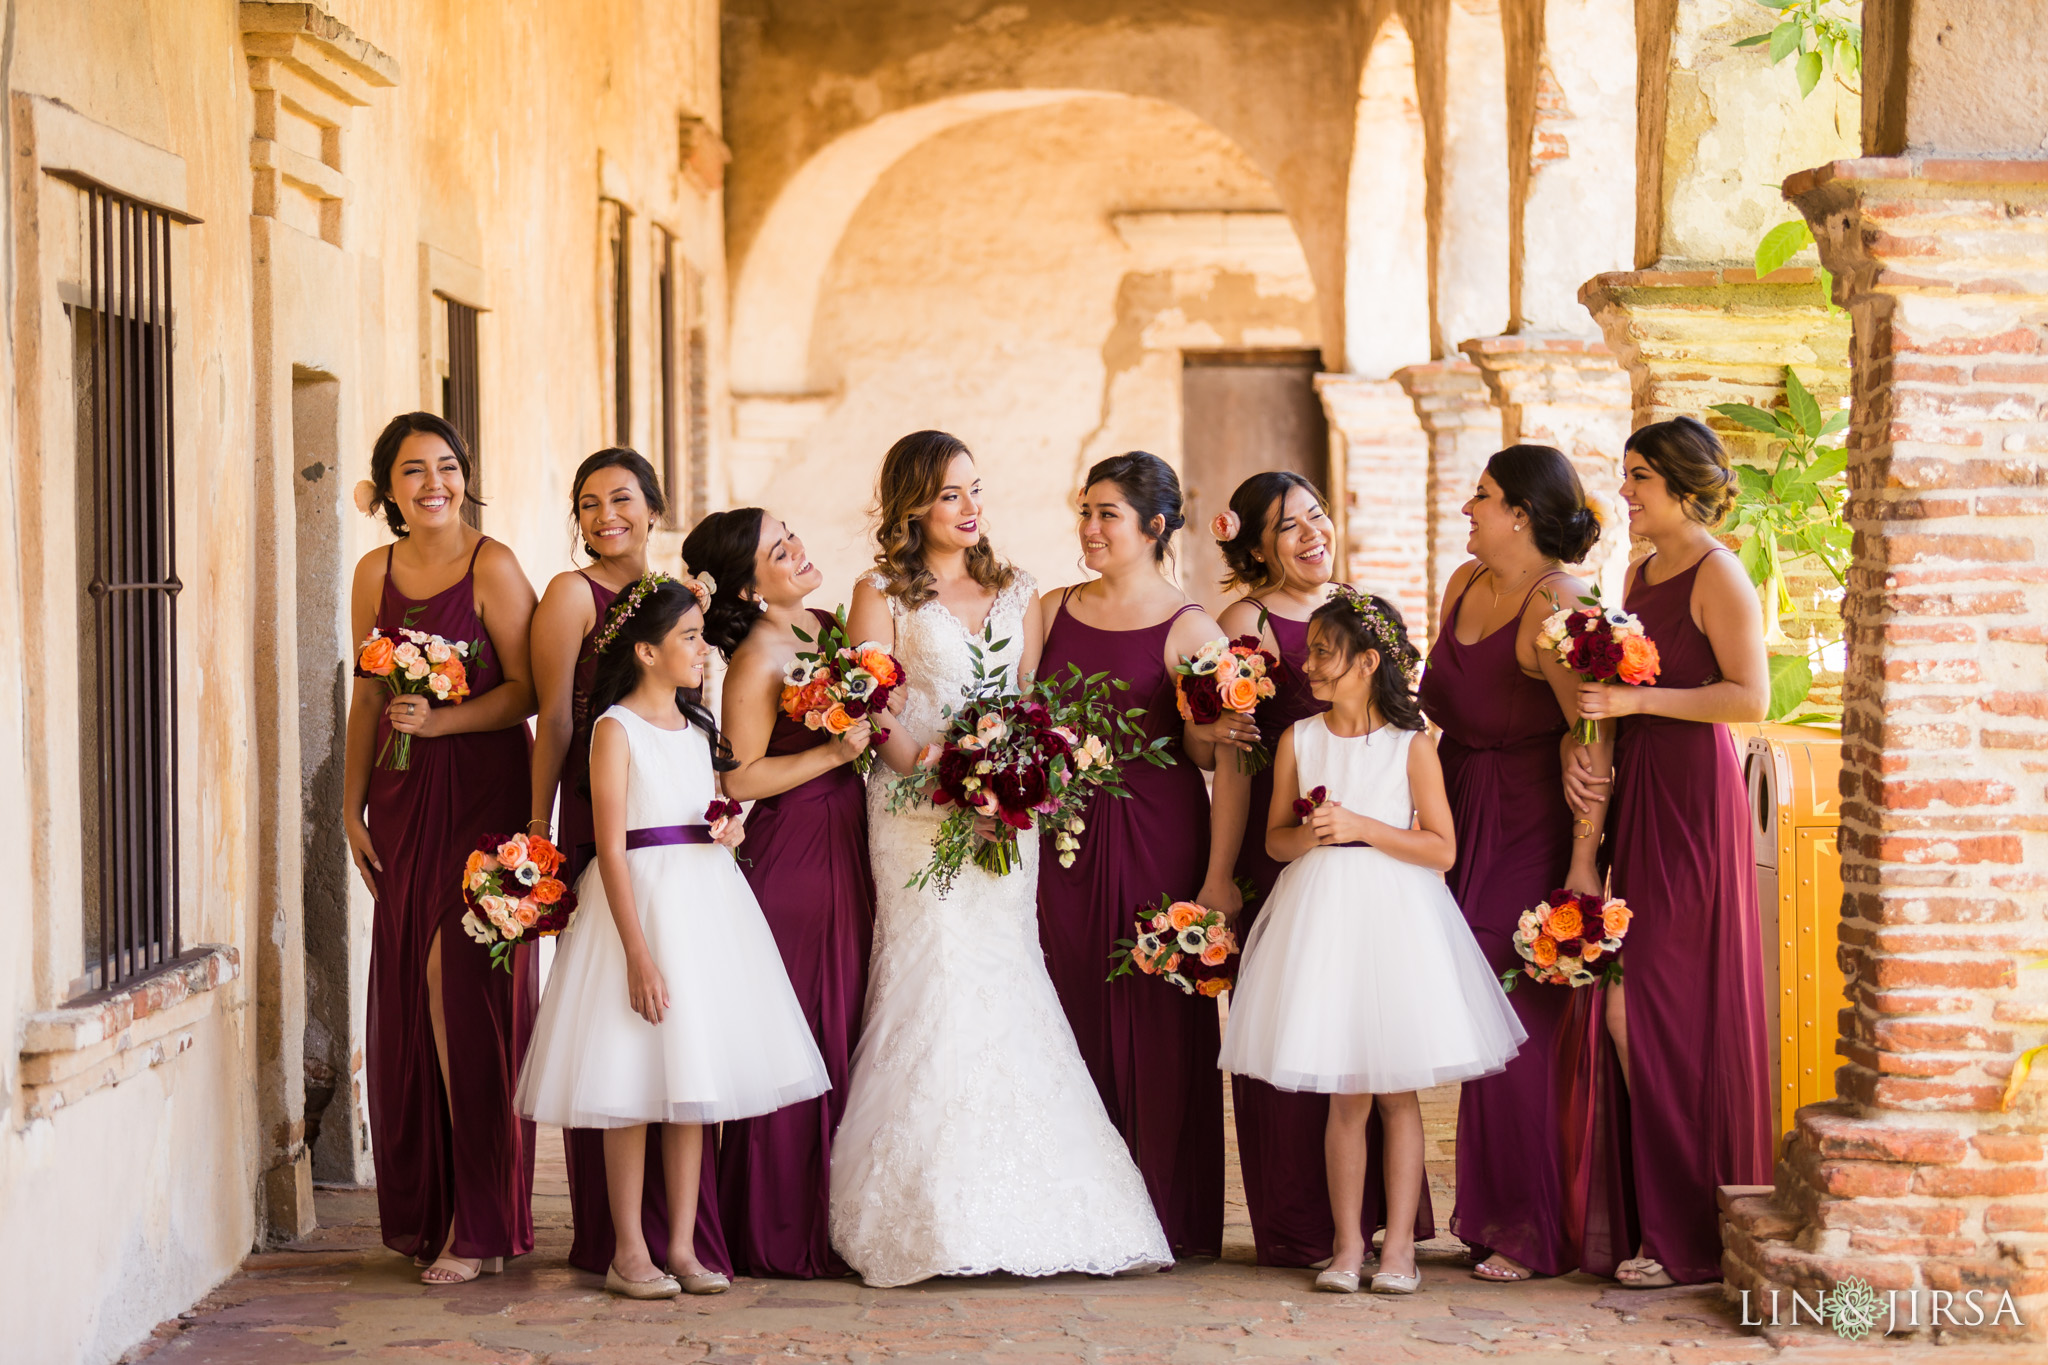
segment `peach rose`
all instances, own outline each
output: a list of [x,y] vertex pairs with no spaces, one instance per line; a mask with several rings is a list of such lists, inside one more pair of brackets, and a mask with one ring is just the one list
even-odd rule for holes
[[1213,998],[1219,996],[1231,988],[1231,982],[1224,978],[1209,978],[1197,983],[1197,989],[1202,995]]
[[518,903],[513,913],[518,923],[524,928],[530,928],[536,924],[540,916],[540,909],[530,900],[524,900]]
[[509,869],[529,860],[530,850],[525,834],[515,834],[499,845],[496,856],[501,864]]
[[807,684],[800,690],[799,699],[802,708],[798,714],[821,713],[831,704],[829,685],[820,678]]
[[1560,941],[1579,937],[1584,929],[1583,916],[1575,903],[1553,910],[1545,926],[1545,932],[1551,937]]
[[1556,942],[1548,937],[1539,937],[1530,946],[1531,958],[1539,967],[1550,968],[1555,964],[1558,954]]
[[823,714],[822,726],[825,731],[833,735],[843,734],[857,723],[854,717],[850,716],[841,704],[835,703]]
[[473,884],[482,872],[486,871],[483,866],[485,855],[480,851],[472,851],[465,862],[464,877],[465,882]]
[[366,641],[359,655],[359,666],[363,672],[380,677],[388,677],[394,670],[395,643],[389,638],[381,635]]
[[458,703],[469,695],[465,668],[461,660],[452,656],[433,667],[433,673],[448,680],[449,686],[448,697],[450,701]]
[[543,905],[552,905],[559,902],[566,889],[564,883],[554,877],[543,877],[532,889],[531,896],[534,901]]
[[1174,952],[1160,963],[1161,969],[1165,972],[1173,972],[1178,970],[1184,956],[1178,952]]
[[1203,949],[1200,954],[1200,960],[1203,965],[1212,967],[1222,965],[1227,959],[1229,955],[1227,948],[1223,943],[1211,940]]
[[1618,937],[1626,934],[1632,919],[1632,912],[1625,902],[1620,900],[1612,900],[1607,905],[1601,917],[1607,936]]
[[1588,940],[1584,943],[1580,957],[1583,962],[1589,964],[1593,963],[1602,955],[1603,950],[1597,940]]
[[1241,713],[1249,713],[1256,708],[1259,698],[1258,682],[1253,678],[1240,674],[1221,685],[1219,690],[1222,704],[1227,709]]
[[1190,902],[1178,902],[1171,906],[1168,913],[1169,923],[1172,929],[1177,931],[1199,922],[1206,916],[1206,912],[1198,905]]
[[1632,685],[1643,685],[1655,680],[1660,670],[1660,662],[1657,649],[1653,641],[1644,636],[1630,636],[1620,640],[1622,659],[1616,674],[1622,682]]

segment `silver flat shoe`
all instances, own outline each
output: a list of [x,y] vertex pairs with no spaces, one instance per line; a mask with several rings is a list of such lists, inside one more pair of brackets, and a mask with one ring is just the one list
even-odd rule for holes
[[1342,1272],[1325,1269],[1316,1276],[1313,1287],[1316,1291],[1349,1294],[1358,1292],[1360,1285],[1360,1274],[1356,1272]]
[[732,1284],[727,1276],[711,1270],[696,1274],[675,1275],[683,1294],[705,1296],[721,1294],[729,1290]]
[[1420,1284],[1419,1270],[1414,1274],[1404,1275],[1387,1272],[1376,1273],[1370,1281],[1370,1291],[1376,1294],[1407,1295],[1417,1292]]
[[675,1278],[666,1274],[658,1274],[655,1278],[644,1281],[628,1281],[612,1267],[608,1267],[605,1283],[606,1291],[639,1301],[672,1298],[682,1292],[682,1287]]

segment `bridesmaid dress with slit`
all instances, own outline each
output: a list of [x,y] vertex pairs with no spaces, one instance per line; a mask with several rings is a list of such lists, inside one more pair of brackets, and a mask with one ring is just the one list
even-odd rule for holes
[[[596,854],[592,804],[583,791],[587,782],[592,725],[589,704],[597,666],[594,640],[618,594],[578,569],[591,591],[596,618],[580,645],[573,681],[573,727],[560,781],[557,832],[567,860],[564,879],[570,886]],[[574,1232],[568,1261],[577,1268],[601,1275],[608,1271],[615,1249],[615,1233],[610,1212],[601,1129],[573,1128],[562,1130]],[[721,1228],[716,1185],[716,1143],[713,1129],[706,1128],[694,1244],[699,1260],[708,1268],[729,1275],[732,1269]],[[658,1134],[649,1132],[643,1184],[642,1222],[645,1239],[657,1266],[665,1263],[669,1232],[665,1178]]]
[[[866,786],[853,764],[843,764],[785,792],[756,801],[748,815],[742,854],[744,871],[765,916],[830,1077],[831,1089],[817,1098],[725,1125],[720,1144],[720,1204],[734,1262],[746,1274],[798,1278],[839,1277],[849,1270],[828,1244],[831,1144],[845,1110],[851,1056],[859,1039],[874,932],[875,898],[869,859]],[[810,731],[777,710],[766,755],[798,754],[828,740],[822,731]],[[829,614],[812,609],[821,627],[831,621]]]
[[[1522,964],[1511,940],[1520,915],[1563,884],[1570,866],[1572,817],[1563,795],[1560,744],[1569,726],[1548,681],[1524,674],[1515,656],[1519,625],[1539,580],[1511,621],[1470,645],[1458,641],[1455,622],[1470,584],[1459,596],[1432,650],[1420,688],[1421,707],[1442,732],[1439,748],[1457,841],[1457,859],[1445,880],[1495,975]],[[1456,1200],[1451,1226],[1479,1261],[1497,1251],[1542,1275],[1555,1276],[1576,1268],[1576,1254],[1566,1234],[1562,1134],[1553,1085],[1557,1036],[1574,992],[1525,979],[1507,997],[1529,1038],[1503,1073],[1464,1083],[1460,1091],[1456,1147]]]
[[1145,706],[1147,739],[1172,734],[1173,766],[1127,763],[1120,773],[1130,797],[1099,796],[1089,810],[1074,866],[1063,869],[1049,840],[1041,843],[1038,905],[1041,941],[1052,981],[1108,1115],[1127,1143],[1176,1257],[1220,1255],[1223,1217],[1222,1075],[1216,1068],[1220,1039],[1217,1001],[1138,975],[1106,982],[1116,941],[1131,937],[1140,907],[1156,905],[1162,892],[1177,900],[1197,896],[1206,873],[1209,809],[1203,776],[1180,748],[1180,719],[1163,653],[1174,621],[1194,603],[1153,627],[1124,631],[1093,628],[1070,615],[1063,596],[1045,643],[1038,676],[1065,676],[1071,663],[1087,675],[1103,671],[1130,684],[1118,703]]
[[[1627,901],[1634,915],[1622,954],[1632,1089],[1625,1088],[1611,1039],[1589,1004],[1585,1040],[1593,1059],[1591,1095],[1581,1093],[1567,1118],[1589,1155],[1572,1194],[1584,1210],[1583,1268],[1607,1276],[1639,1246],[1681,1283],[1706,1283],[1722,1276],[1717,1187],[1769,1184],[1773,1160],[1760,920],[1745,783],[1733,738],[1724,725],[1633,714],[1619,720],[1613,800],[1607,818],[1612,859],[1611,894]],[[1646,581],[1654,556],[1638,568],[1625,602],[1660,650],[1658,686],[1697,687],[1718,680],[1718,665],[1709,640],[1692,620],[1691,601],[1698,563],[1657,585]]]
[[[1334,1233],[1323,1157],[1329,1100],[1326,1094],[1281,1091],[1256,1078],[1232,1075],[1231,1090],[1243,1182],[1259,1265],[1309,1267],[1332,1256]],[[1280,659],[1275,696],[1261,703],[1254,716],[1269,754],[1294,722],[1329,709],[1313,696],[1304,672],[1308,623],[1270,615],[1264,618]],[[1245,906],[1236,927],[1240,943],[1248,937],[1284,865],[1265,855],[1265,842],[1274,779],[1271,765],[1250,777],[1250,808],[1234,874],[1250,882],[1259,894]],[[1368,1159],[1363,1220],[1367,1227],[1384,1226],[1384,1182],[1379,1172],[1381,1145],[1378,1111],[1368,1120]],[[1417,1212],[1415,1237],[1425,1241],[1435,1235],[1432,1202],[1425,1182]]]
[[[522,1255],[532,1248],[533,1125],[516,1117],[511,1103],[538,1001],[534,954],[521,948],[508,975],[463,931],[460,877],[465,861],[485,834],[518,831],[526,818],[528,735],[523,722],[493,731],[413,738],[408,769],[372,766],[365,821],[379,862],[368,985],[367,1090],[382,1240],[391,1249],[429,1262],[444,1253],[467,1259]],[[474,567],[481,540],[462,579],[426,600],[404,597],[391,579],[389,550],[375,625],[386,634],[412,629],[481,645],[466,663],[472,703],[503,681],[502,669],[474,603]],[[438,933],[448,1064],[444,1087],[430,1015],[426,963]],[[380,708],[374,753],[382,754],[393,733]]]

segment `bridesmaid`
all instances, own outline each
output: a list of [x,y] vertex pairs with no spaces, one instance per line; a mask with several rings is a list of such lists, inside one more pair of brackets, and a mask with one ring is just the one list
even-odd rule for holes
[[[592,643],[616,596],[647,573],[647,537],[667,505],[651,463],[629,448],[607,448],[584,459],[572,482],[572,516],[591,566],[555,575],[532,619],[532,657],[539,709],[531,768],[530,832],[553,830],[567,859],[566,878],[571,884],[595,855],[595,834],[587,782],[592,721],[588,703],[598,661]],[[605,1274],[613,1261],[614,1242],[601,1129],[563,1130],[573,1229],[570,1264],[595,1274]],[[721,1274],[732,1273],[720,1226],[715,1179],[715,1148],[707,1141],[693,1241],[700,1262]],[[643,1232],[659,1263],[665,1263],[669,1224],[660,1145],[649,1143],[643,1187]],[[559,793],[559,821],[552,821]]]
[[[1242,482],[1211,527],[1230,574],[1222,586],[1245,591],[1220,614],[1219,623],[1228,636],[1258,635],[1281,662],[1274,695],[1254,713],[1260,740],[1270,752],[1293,722],[1328,709],[1311,694],[1305,675],[1308,618],[1329,596],[1334,569],[1334,528],[1320,494],[1309,480],[1290,471],[1265,471]],[[1334,1231],[1323,1168],[1329,1096],[1281,1091],[1258,1079],[1232,1075],[1231,1086],[1243,1181],[1259,1264],[1296,1267],[1324,1264],[1332,1256]],[[1242,780],[1233,761],[1218,766],[1212,806],[1212,852],[1234,862],[1234,875],[1249,882],[1258,893],[1236,926],[1240,941],[1251,931],[1282,868],[1265,854],[1265,823],[1271,802],[1271,767]],[[1383,1225],[1384,1182],[1377,1176],[1381,1130],[1377,1113],[1368,1122],[1365,1226]],[[1423,1188],[1414,1236],[1425,1241],[1436,1234],[1427,1187]]]
[[[356,492],[365,513],[382,513],[398,541],[363,557],[352,580],[351,625],[355,639],[406,628],[479,644],[466,666],[470,697],[459,705],[432,702],[420,694],[393,697],[380,679],[359,675],[352,690],[345,750],[345,826],[353,860],[375,900],[368,992],[367,1082],[384,1244],[415,1259],[427,1285],[463,1284],[532,1249],[533,1126],[516,1118],[511,1103],[537,1000],[533,955],[520,951],[508,975],[462,933],[459,880],[464,861],[485,833],[509,833],[523,822],[529,744],[524,722],[535,708],[527,652],[535,596],[511,551],[462,521],[463,505],[482,506],[469,488],[470,461],[459,434],[440,416],[416,412],[394,418],[376,440],[369,479]],[[378,762],[394,735],[411,736],[410,766],[401,771]]]
[[[1175,1257],[1220,1255],[1223,1212],[1223,1145],[1218,1013],[1215,1000],[1147,980],[1105,981],[1115,942],[1130,935],[1138,909],[1165,893],[1184,900],[1230,884],[1230,862],[1211,855],[1207,802],[1200,768],[1213,767],[1220,739],[1253,729],[1250,719],[1229,713],[1211,726],[1183,725],[1177,710],[1171,668],[1222,632],[1162,571],[1172,534],[1183,525],[1181,488],[1170,466],[1153,454],[1134,452],[1100,461],[1089,471],[1081,499],[1079,531],[1084,565],[1099,578],[1045,595],[1046,628],[1038,676],[1105,671],[1131,685],[1123,704],[1145,706],[1147,737],[1173,734],[1174,766],[1128,763],[1121,774],[1130,796],[1101,798],[1089,809],[1079,857],[1066,869],[1050,846],[1042,847],[1038,899],[1041,938],[1050,975],[1108,1114],[1131,1148]],[[1235,890],[1221,909],[1236,911]]]
[[724,776],[728,796],[754,803],[748,815],[745,874],[770,926],[830,1077],[831,1089],[819,1097],[724,1126],[720,1144],[720,1201],[735,1263],[747,1274],[803,1278],[846,1275],[849,1270],[828,1244],[831,1142],[844,1112],[850,1057],[859,1038],[874,928],[875,896],[869,864],[866,789],[853,762],[868,746],[872,728],[864,720],[837,738],[809,730],[780,713],[779,701],[785,670],[799,652],[811,653],[830,614],[804,604],[823,579],[792,530],[757,507],[712,513],[691,532],[682,549],[691,572],[710,575],[717,587],[706,618],[705,636],[730,663],[723,686],[722,727],[739,766]]
[[[1542,445],[1515,445],[1492,455],[1463,511],[1472,526],[1466,549],[1474,555],[1447,583],[1442,619],[1419,691],[1424,712],[1443,731],[1439,748],[1457,836],[1457,859],[1446,879],[1495,975],[1521,965],[1512,940],[1519,916],[1560,886],[1595,895],[1603,889],[1594,821],[1572,818],[1562,787],[1562,757],[1570,722],[1576,719],[1576,676],[1535,638],[1558,605],[1574,606],[1588,588],[1561,566],[1583,561],[1601,532],[1573,466],[1558,450]],[[1525,981],[1507,996],[1529,1039],[1503,1072],[1462,1085],[1459,1098],[1453,1231],[1473,1250],[1475,1278],[1499,1283],[1564,1274],[1578,1265],[1565,1220],[1562,1121],[1555,1112],[1552,1082],[1556,1036],[1572,1001],[1572,991]]]
[[[1768,706],[1767,664],[1758,599],[1743,569],[1712,533],[1733,503],[1735,481],[1719,439],[1698,420],[1681,417],[1643,427],[1626,443],[1622,492],[1633,534],[1650,541],[1655,553],[1632,569],[1625,601],[1659,649],[1662,670],[1654,686],[1580,684],[1577,709],[1592,719],[1619,718],[1611,807],[1612,893],[1636,911],[1623,956],[1626,982],[1606,991],[1605,1016],[1613,1058],[1602,1071],[1613,1084],[1595,1095],[1595,1134],[1608,1161],[1595,1167],[1587,1199],[1585,1268],[1639,1288],[1713,1281],[1721,1275],[1716,1191],[1720,1185],[1769,1183],[1772,1153],[1759,916],[1744,779],[1728,724],[1761,720]],[[1579,800],[1599,786],[1575,758],[1572,787]],[[1615,1264],[1632,1240],[1637,1254]]]

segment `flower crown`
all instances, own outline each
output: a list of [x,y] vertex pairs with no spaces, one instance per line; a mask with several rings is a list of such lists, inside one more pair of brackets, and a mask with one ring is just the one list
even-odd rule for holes
[[1418,656],[1413,644],[1402,630],[1375,602],[1371,596],[1347,584],[1337,584],[1332,598],[1342,601],[1355,612],[1384,660],[1391,661],[1408,681],[1412,682]]
[[662,583],[673,581],[669,575],[655,570],[649,570],[617,601],[593,642],[593,653],[601,655],[616,639],[623,626],[639,608],[649,593]]

